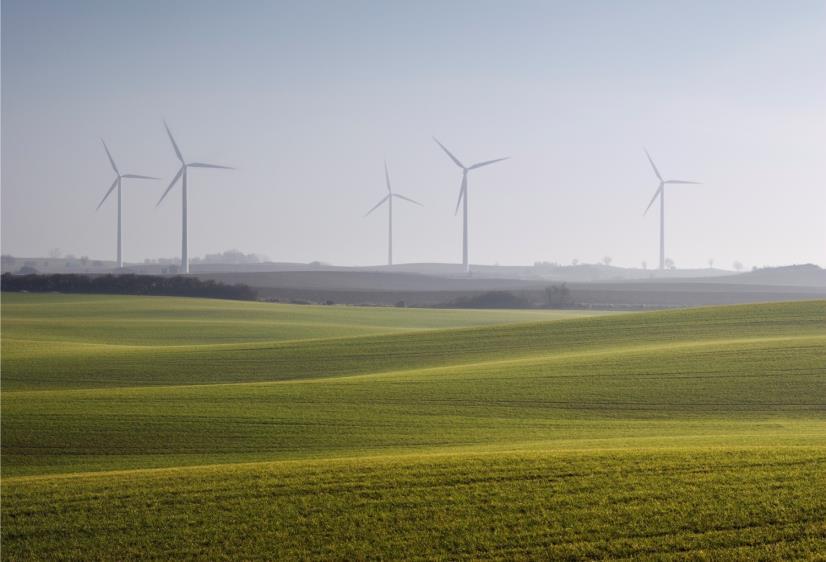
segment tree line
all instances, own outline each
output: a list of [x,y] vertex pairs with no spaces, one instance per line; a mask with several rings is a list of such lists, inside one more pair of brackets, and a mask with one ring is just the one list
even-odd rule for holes
[[446,303],[442,306],[449,308],[496,308],[509,309],[532,308],[565,308],[573,305],[573,299],[571,293],[565,282],[560,285],[547,286],[544,290],[545,302],[540,303],[522,294],[518,294],[508,291],[496,290],[468,296],[461,296]]
[[258,295],[256,290],[246,285],[240,284],[229,285],[209,280],[202,280],[196,277],[174,276],[156,276],[129,274],[115,275],[39,274],[17,275],[7,273],[2,275],[1,291],[20,292],[48,292],[117,294],[200,297],[239,300],[256,300]]

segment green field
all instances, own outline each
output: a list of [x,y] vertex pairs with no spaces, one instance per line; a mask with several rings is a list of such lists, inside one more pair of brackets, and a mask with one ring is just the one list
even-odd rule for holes
[[754,305],[598,316],[579,312],[436,310],[301,306],[169,298],[4,294],[2,313],[2,557],[9,560],[248,559],[597,559],[826,559],[826,301]]

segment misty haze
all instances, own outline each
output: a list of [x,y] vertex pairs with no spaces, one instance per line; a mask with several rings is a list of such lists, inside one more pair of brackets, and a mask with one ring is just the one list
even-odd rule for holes
[[826,5],[822,2],[476,1],[384,3],[371,0],[286,2],[5,0],[2,10],[0,246],[2,250],[0,470],[1,560],[576,560],[613,559],[816,560],[826,554],[826,422]]

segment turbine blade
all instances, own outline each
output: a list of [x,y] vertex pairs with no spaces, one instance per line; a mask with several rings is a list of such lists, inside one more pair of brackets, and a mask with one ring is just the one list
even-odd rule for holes
[[383,198],[372,208],[363,216],[366,217],[379,207],[384,203],[390,198],[389,194]]
[[97,210],[100,208],[105,201],[115,188],[118,182],[119,178],[115,178],[115,179],[110,187],[100,202],[96,209]]
[[176,155],[181,163],[184,164],[184,160],[181,153],[165,120],[164,121],[164,125],[167,133],[173,146],[174,152],[175,150]]
[[399,194],[398,194],[393,193],[392,196],[402,199],[420,206],[424,206],[421,203],[412,199]]
[[469,167],[470,168],[467,169],[472,170],[485,166],[509,159],[511,157],[503,157],[505,158],[500,158],[475,164]]
[[661,175],[653,161],[653,160],[647,150],[648,149],[644,149],[646,155],[657,177],[660,181],[664,181]]
[[185,164],[179,170],[157,203],[156,207],[160,205],[160,204],[164,199],[178,180],[180,179],[185,169]]
[[386,185],[388,192],[388,193],[392,193],[391,185],[387,163],[386,159],[384,162],[385,175],[386,181]]
[[111,165],[116,174],[120,175],[118,168],[117,168],[108,148],[104,140],[101,137],[101,141]]
[[463,175],[462,181],[458,198],[456,208],[454,214],[455,216],[458,212],[459,206],[466,191],[467,187],[467,175],[466,171]]
[[199,163],[195,162],[197,163],[193,163],[185,164],[189,167],[207,168],[226,169],[236,169],[228,166],[217,165],[204,163]]
[[465,169],[464,165],[437,139],[434,136],[433,139],[442,149],[454,162],[458,166],[463,169]]
[[653,204],[657,197],[659,196],[663,189],[663,183],[661,183],[644,212],[644,215],[646,215],[648,211]]
[[677,180],[668,180],[664,181],[664,183],[669,184],[690,184],[699,185],[702,183],[700,182],[689,181]]
[[121,176],[122,178],[141,179],[158,180],[162,178],[146,176],[134,174],[125,174]]

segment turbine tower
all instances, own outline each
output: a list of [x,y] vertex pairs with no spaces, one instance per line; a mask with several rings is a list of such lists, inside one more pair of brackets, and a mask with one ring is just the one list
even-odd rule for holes
[[468,258],[468,197],[467,190],[468,184],[467,177],[469,171],[505,160],[510,157],[506,157],[477,163],[467,167],[460,162],[439,140],[434,137],[434,140],[455,164],[462,169],[462,179],[456,209],[454,215],[458,213],[460,203],[463,204],[463,265],[467,273],[471,272]]
[[664,219],[665,215],[664,206],[665,185],[670,184],[700,184],[700,182],[677,180],[664,180],[647,150],[645,150],[646,155],[651,165],[653,170],[659,181],[659,185],[644,213],[645,215],[658,197],[660,198],[660,238],[659,269],[664,271],[665,263],[665,232]]
[[161,178],[145,176],[134,174],[121,174],[118,169],[105,142],[101,139],[105,151],[116,176],[112,184],[100,202],[96,209],[98,211],[105,201],[115,188],[117,188],[117,268],[123,268],[122,245],[122,179],[126,178],[131,179],[143,179],[156,180]]
[[393,197],[397,198],[422,206],[422,204],[414,200],[399,194],[392,192],[391,184],[386,160],[384,163],[386,186],[388,194],[383,198],[363,216],[366,217],[387,201],[388,205],[388,265],[393,265]]
[[188,168],[202,168],[235,169],[227,166],[195,162],[186,162],[183,157],[176,143],[166,122],[164,120],[164,125],[171,142],[176,155],[181,164],[180,168],[168,187],[159,200],[156,207],[161,203],[179,179],[182,179],[182,246],[181,267],[182,273],[189,273],[188,247],[187,238],[187,184]]

